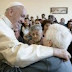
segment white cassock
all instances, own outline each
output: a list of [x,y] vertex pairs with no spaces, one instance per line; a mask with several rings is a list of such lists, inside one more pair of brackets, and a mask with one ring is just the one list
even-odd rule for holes
[[31,45],[25,44],[18,42],[18,40],[16,38],[12,29],[12,25],[8,18],[5,16],[3,16],[0,20],[0,60],[2,60],[6,63],[12,66],[21,67],[25,67],[35,62],[47,57],[53,56],[53,48],[43,46],[39,45]]

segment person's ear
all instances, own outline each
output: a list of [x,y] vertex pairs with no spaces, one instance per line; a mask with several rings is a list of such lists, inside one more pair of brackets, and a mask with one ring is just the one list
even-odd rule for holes
[[9,11],[9,16],[13,16],[14,11],[11,7]]

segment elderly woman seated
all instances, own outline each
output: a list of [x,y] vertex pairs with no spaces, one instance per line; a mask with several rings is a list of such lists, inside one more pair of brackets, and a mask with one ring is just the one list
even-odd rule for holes
[[[33,64],[29,66],[24,69],[23,68],[24,72],[31,72],[29,71],[34,72],[72,72],[72,66],[70,62],[70,60],[66,61],[65,61],[62,59],[55,57],[49,57],[51,58],[47,58]],[[52,24],[54,25],[50,25],[45,35],[45,40],[46,38],[49,42],[48,41],[48,46],[60,48],[67,50],[67,49],[69,45],[72,40],[72,36],[70,32],[67,28],[62,25],[56,24]],[[37,35],[39,36],[35,38],[36,37],[33,38],[32,36],[32,41],[33,41],[35,45],[35,43],[38,44],[42,44],[40,42],[42,38],[42,35],[41,26],[36,25],[32,27],[34,28],[30,31],[32,32],[33,30],[33,33],[32,33],[34,36]],[[35,27],[35,31],[34,29]],[[37,43],[38,42],[40,43]]]
[[30,29],[30,35],[31,37],[29,41],[29,44],[36,44],[41,45],[42,43],[42,38],[43,34],[41,25],[39,24],[34,24],[36,25],[32,25]]

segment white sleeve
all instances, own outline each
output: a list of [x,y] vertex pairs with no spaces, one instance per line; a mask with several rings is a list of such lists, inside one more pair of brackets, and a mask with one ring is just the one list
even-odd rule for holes
[[26,48],[25,49],[23,44],[18,51],[17,53],[16,60],[16,64],[15,65],[22,67],[24,67],[38,61],[44,58],[48,57],[53,56],[53,48],[43,46],[39,45],[31,45]]
[[0,59],[4,59],[6,63],[7,62],[9,65],[14,66],[24,67],[27,66],[35,62],[47,57],[53,56],[53,48],[43,46],[39,45],[30,45],[30,46],[26,44],[21,43],[16,40],[12,40],[4,35],[1,35],[1,39],[0,40],[1,40],[0,45]]

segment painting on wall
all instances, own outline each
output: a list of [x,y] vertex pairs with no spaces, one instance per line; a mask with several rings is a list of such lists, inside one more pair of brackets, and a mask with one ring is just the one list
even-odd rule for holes
[[66,7],[51,7],[50,9],[50,13],[53,14],[67,14],[68,12],[68,8]]

